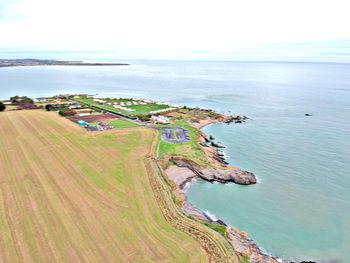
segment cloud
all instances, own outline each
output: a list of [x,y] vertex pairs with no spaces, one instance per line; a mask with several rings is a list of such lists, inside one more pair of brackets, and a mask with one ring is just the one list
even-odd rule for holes
[[0,0],[0,23],[5,23],[10,21],[19,20],[23,18],[24,17],[20,14],[16,12],[16,8],[17,10],[19,3],[20,5],[20,0],[15,0],[11,1],[5,0]]
[[267,0],[263,1],[259,0],[179,0],[175,1],[163,0],[101,0],[97,1],[87,0],[21,0],[12,5],[13,0],[0,0],[1,13],[3,18],[0,22],[0,30],[2,38],[0,48],[19,47],[31,47],[41,49],[72,50],[145,50],[151,52],[186,53],[198,51],[209,52],[229,53],[251,45],[260,46],[266,43],[278,43],[324,41],[339,39],[350,39],[348,11],[350,7],[347,0]]

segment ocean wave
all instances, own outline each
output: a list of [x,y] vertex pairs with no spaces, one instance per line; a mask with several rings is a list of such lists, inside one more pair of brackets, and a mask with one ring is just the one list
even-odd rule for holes
[[203,212],[213,221],[217,221],[219,219],[216,217],[217,216],[213,214],[207,210]]

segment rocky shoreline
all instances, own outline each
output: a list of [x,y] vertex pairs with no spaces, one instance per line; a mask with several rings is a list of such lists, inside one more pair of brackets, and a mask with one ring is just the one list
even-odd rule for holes
[[[220,170],[209,168],[202,169],[192,161],[179,158],[172,158],[171,162],[175,164],[166,169],[166,173],[168,177],[176,186],[176,195],[182,200],[182,210],[186,215],[206,223],[222,225],[228,227],[226,223],[219,219],[215,219],[193,206],[187,199],[186,190],[187,185],[194,180],[201,179],[210,182],[228,183],[231,182],[238,184],[248,185],[249,184],[256,184],[256,177],[251,172],[242,171],[237,168],[231,171]],[[228,239],[239,254],[249,258],[250,262],[257,263],[270,263],[287,262],[282,260],[278,260],[266,254],[257,246],[253,240],[249,239],[246,233],[239,231],[234,228],[228,228]]]
[[[226,223],[219,219],[215,219],[193,206],[188,200],[186,193],[187,186],[194,180],[201,179],[209,182],[230,183],[234,183],[244,185],[256,184],[257,180],[254,174],[228,165],[219,149],[225,147],[220,143],[216,143],[214,138],[201,133],[198,143],[202,146],[208,157],[209,163],[214,165],[203,168],[191,160],[179,157],[172,157],[169,161],[173,164],[165,170],[168,177],[176,186],[175,195],[179,197],[182,203],[182,210],[188,216],[206,223],[223,225],[227,227],[227,239],[235,249],[237,253],[249,259],[250,263],[294,263],[294,261],[289,261],[271,256],[261,250],[255,242],[249,238],[247,233],[240,231],[233,227],[228,227]],[[204,120],[192,126],[199,129],[207,125],[220,122],[229,123],[233,122],[238,123],[244,122],[247,118],[228,116],[225,116],[219,121]],[[317,263],[313,261],[302,261],[299,263]]]
[[[191,182],[198,179],[212,182],[214,181],[222,183],[234,182],[230,179],[226,181],[221,178],[218,180],[207,180],[202,176],[198,176],[197,167],[191,167],[191,161],[188,162],[182,159],[181,160],[173,158],[172,161],[175,164],[168,167],[165,172],[168,177],[176,186],[175,193],[178,199],[180,199],[182,204],[182,210],[184,214],[205,223],[222,225],[227,227],[227,238],[239,255],[249,258],[249,262],[254,263],[295,263],[297,262],[274,257],[266,253],[250,238],[246,232],[240,231],[233,227],[229,227],[224,221],[214,218],[192,205],[188,200],[186,190]],[[300,263],[317,263],[313,261],[300,261]],[[248,176],[250,179],[251,175]]]

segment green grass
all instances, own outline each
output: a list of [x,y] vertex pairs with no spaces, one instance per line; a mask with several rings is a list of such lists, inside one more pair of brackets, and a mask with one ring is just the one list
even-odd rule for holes
[[[145,105],[127,105],[126,108],[129,108],[135,110],[131,112],[130,112],[119,109],[115,109],[112,105],[101,105],[97,103],[94,102],[93,99],[89,98],[80,98],[78,99],[74,99],[77,101],[94,107],[116,113],[120,113],[129,116],[142,115],[149,114],[150,112],[164,109],[169,108],[169,106],[164,104],[150,103],[149,103]],[[103,99],[107,102],[112,102],[110,103],[118,102],[116,103],[125,102],[129,102],[133,100],[121,99]]]
[[225,236],[226,228],[226,226],[215,224],[205,223],[205,225],[217,232],[224,236]]
[[[162,141],[160,137],[162,136],[160,131],[158,136],[159,140],[159,149],[158,154],[161,159],[167,156],[176,156],[185,157],[190,159],[196,162],[201,165],[207,164],[207,158],[204,152],[200,146],[197,142],[197,139],[199,135],[199,130],[196,129],[189,125],[186,121],[179,120],[167,126],[179,127],[183,128],[187,130],[190,138],[189,142],[182,144],[174,144]],[[163,126],[158,126],[161,127]]]
[[109,122],[112,126],[114,128],[131,128],[140,126],[132,122],[125,120],[120,119],[118,120],[109,121]]
[[[107,121],[112,127],[117,129],[128,128],[138,127],[139,125],[136,124],[132,122],[126,120],[120,119],[116,120]],[[97,122],[91,122],[93,123],[89,123],[89,125],[95,127],[97,126]]]
[[245,256],[240,256],[240,262],[243,263],[250,263],[249,257]]

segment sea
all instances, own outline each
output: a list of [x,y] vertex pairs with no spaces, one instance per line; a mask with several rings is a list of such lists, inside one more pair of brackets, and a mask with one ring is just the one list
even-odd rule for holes
[[224,151],[227,161],[232,165],[254,173],[258,179],[257,185],[245,186],[196,181],[187,189],[189,200],[196,207],[238,229],[246,232],[265,252],[282,258],[298,260],[315,260],[319,262],[350,262],[350,64],[342,63],[298,62],[233,62],[203,61],[112,61],[127,62],[131,66],[85,67],[69,67],[65,66],[0,68],[0,99],[6,99],[14,95],[26,95],[32,97],[48,96],[62,93],[83,93],[114,97],[127,97],[152,99],[177,105],[210,108],[220,113],[245,115],[250,118],[244,124],[218,124],[207,126],[203,130],[225,145]]

